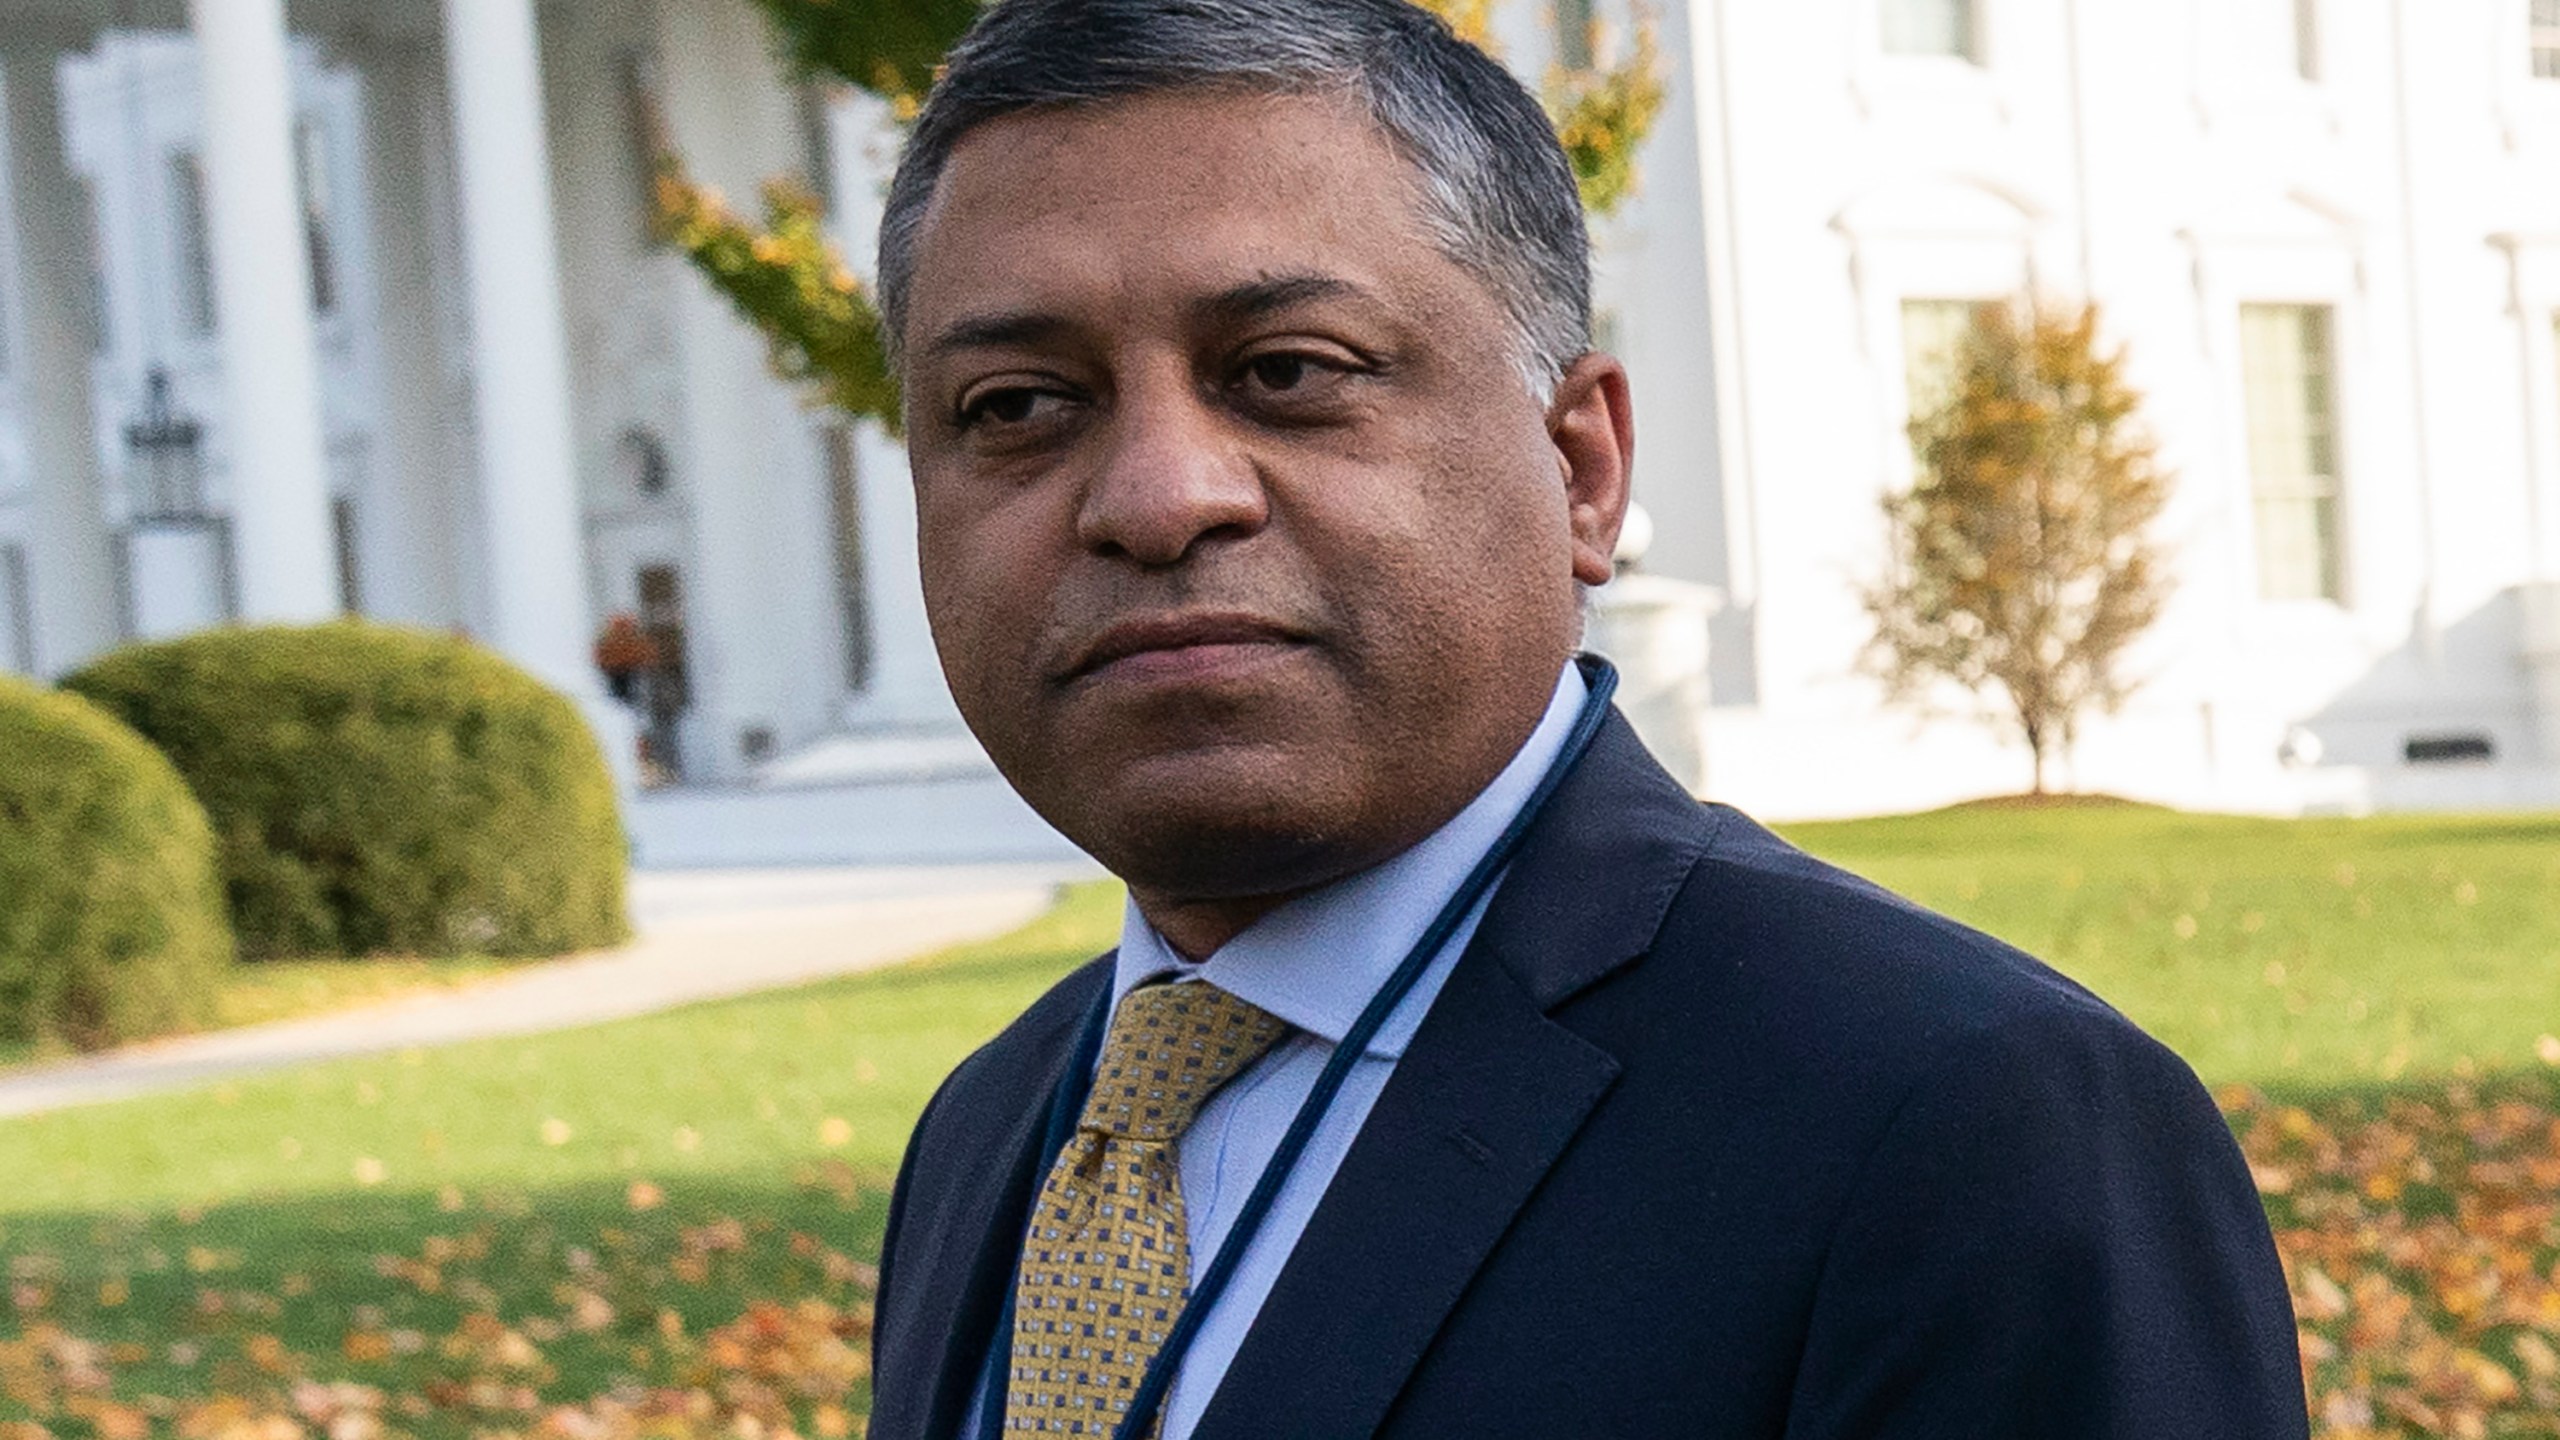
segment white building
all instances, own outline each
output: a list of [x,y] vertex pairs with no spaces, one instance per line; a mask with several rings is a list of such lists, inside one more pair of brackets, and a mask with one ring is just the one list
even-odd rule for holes
[[[2149,682],[2123,715],[2085,737],[2077,779],[2092,787],[2224,809],[2551,803],[2560,799],[2560,57],[2560,2],[2541,0],[1698,0],[1676,15],[1690,83],[1652,154],[1641,259],[1611,276],[1640,390],[1639,489],[1662,525],[1661,566],[1723,588],[1709,751],[1714,791],[1773,814],[1850,813],[2022,787],[2023,755],[1972,728],[1883,713],[1851,662],[1867,632],[1854,593],[1883,563],[1874,497],[1910,474],[1904,426],[1915,365],[1960,302],[2033,290],[2103,303],[2182,486],[2165,526],[2179,556],[2179,598],[2135,662]],[[1664,278],[1704,213],[1702,298]]]
[[[2141,696],[2082,742],[2081,783],[2187,803],[2258,808],[2560,802],[2560,0],[1667,0],[1654,6],[1673,81],[1637,201],[1601,231],[1604,328],[1635,370],[1642,438],[1637,486],[1659,532],[1646,568],[1721,590],[1702,739],[1712,791],[1774,816],[1896,809],[2020,787],[2024,755],[1973,723],[1887,711],[1854,663],[1867,631],[1854,597],[1884,555],[1877,495],[1908,479],[1907,396],[1961,302],[2033,290],[2105,302],[2183,485],[2169,523],[2183,580],[2174,612],[2144,646]],[[791,88],[745,0],[0,0],[0,664],[54,676],[120,641],[224,620],[306,620],[345,610],[476,634],[582,699],[610,733],[642,728],[682,783],[642,795],[633,822],[650,861],[1033,853],[1054,849],[958,729],[921,620],[903,462],[879,434],[816,414],[765,370],[761,341],[647,232],[647,116],[659,116],[696,173],[744,199],[771,173],[815,175],[864,259],[891,134],[867,104]],[[589,647],[614,614],[637,616],[680,668],[634,716],[605,699]],[[1507,51],[1534,76],[1586,3],[1510,0]]]

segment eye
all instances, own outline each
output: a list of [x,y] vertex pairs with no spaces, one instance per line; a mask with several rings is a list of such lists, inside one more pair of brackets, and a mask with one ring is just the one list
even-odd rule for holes
[[988,424],[1005,427],[1026,425],[1053,417],[1072,398],[1054,390],[1030,386],[1013,385],[985,388],[965,396],[956,411],[955,422],[958,428],[965,430]]
[[1267,349],[1242,357],[1231,374],[1230,388],[1244,404],[1261,403],[1300,412],[1339,397],[1346,384],[1361,375],[1373,373],[1376,367],[1358,355],[1309,342],[1282,348]]
[[1316,365],[1309,357],[1302,354],[1283,352],[1261,355],[1248,362],[1247,373],[1254,382],[1269,391],[1286,392],[1297,389],[1309,379]]

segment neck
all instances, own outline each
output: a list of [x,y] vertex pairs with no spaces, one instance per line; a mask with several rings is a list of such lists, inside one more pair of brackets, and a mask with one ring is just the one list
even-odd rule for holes
[[1188,962],[1200,963],[1269,912],[1306,891],[1301,889],[1271,895],[1207,900],[1180,899],[1133,885],[1130,893],[1140,913],[1175,952]]

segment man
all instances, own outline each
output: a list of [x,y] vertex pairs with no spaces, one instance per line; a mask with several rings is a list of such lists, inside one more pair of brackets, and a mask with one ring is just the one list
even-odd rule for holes
[[[918,121],[882,226],[881,292],[905,387],[927,602],[945,669],[967,721],[1027,800],[1129,883],[1121,947],[1069,977],[952,1075],[919,1123],[891,1210],[876,1317],[875,1440],[1041,1432],[1215,1437],[1692,1436],[1856,1440],[2253,1440],[2306,1434],[2291,1315],[2264,1219],[2235,1146],[2189,1071],[2094,998],[2018,953],[1827,868],[1675,786],[1614,716],[1581,748],[1591,671],[1574,663],[1582,588],[1603,583],[1625,504],[1633,433],[1626,375],[1588,345],[1587,248],[1571,175],[1535,103],[1497,66],[1398,0],[1002,0],[959,47]],[[1374,1034],[1357,1017],[1408,958],[1419,979]]]

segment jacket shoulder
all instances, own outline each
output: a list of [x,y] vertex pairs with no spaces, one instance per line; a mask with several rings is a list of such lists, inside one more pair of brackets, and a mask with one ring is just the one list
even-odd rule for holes
[[1751,1103],[1698,1114],[1703,1125],[1751,1129],[1755,1143],[1784,1144],[1811,1186],[1838,1196],[1889,1131],[1915,1118],[2050,1094],[2076,1096],[2077,1121],[2054,1114],[2036,1141],[2068,1149],[2090,1139],[2084,1125],[2143,1128],[2178,1115],[2177,1129],[2223,1158],[2230,1143],[2209,1096],[2186,1063],[2089,990],[2019,949],[1808,855],[1731,810],[1712,806],[1713,834],[1664,913],[1649,951],[1557,1016],[1627,1063],[1632,1084],[1709,1091]]
[[1807,1435],[2068,1434],[2099,1440],[2170,1434],[2301,1437],[2304,1413],[2287,1288],[2253,1182],[2219,1112],[2186,1063],[2093,993],[2016,948],[1812,858],[1739,817],[1724,824],[1672,912],[1654,957],[1677,987],[1704,982],[1750,1038],[1752,1062],[1794,1101],[1787,1132],[1810,1184],[1798,1194],[1822,1246],[1789,1430]]
[[2151,1049],[2155,1044],[2107,1002],[2031,954],[1805,853],[1734,810],[1710,805],[1715,823],[1710,844],[1667,914],[1654,950],[1674,974],[1735,987],[1734,998],[1823,1021],[1812,1030],[1877,1061],[1902,1056],[1925,1066],[1930,1056],[2007,1031],[2071,1032]]
[[[1726,1046],[1717,1092],[1757,1102],[1736,1152],[1771,1157],[1818,1274],[1796,1401],[1806,1435],[2003,1434],[2300,1436],[2302,1411],[2286,1288],[2253,1182],[2217,1107],[2186,1063],[2095,994],[2025,952],[1803,853],[1735,812],[1719,811],[1712,839],[1674,902],[1619,1011],[1694,1014]],[[1686,1078],[1678,1050],[1628,1020],[1612,1028],[1673,1084]]]

